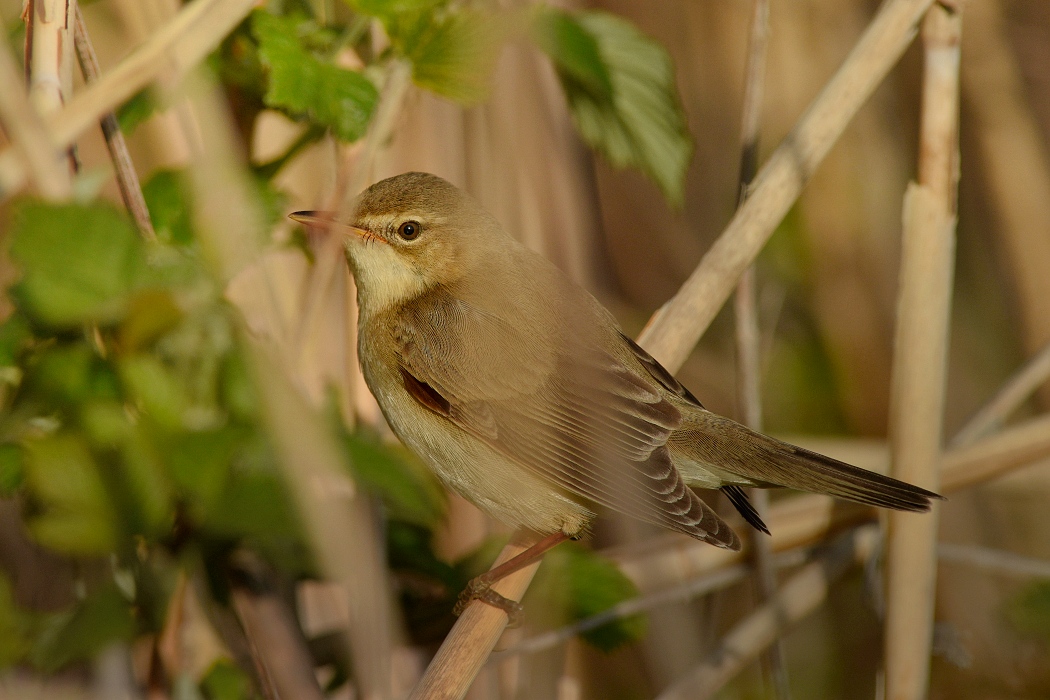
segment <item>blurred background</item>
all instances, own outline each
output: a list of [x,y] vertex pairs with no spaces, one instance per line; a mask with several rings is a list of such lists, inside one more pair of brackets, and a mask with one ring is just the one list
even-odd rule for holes
[[[448,609],[463,581],[487,566],[508,533],[457,497],[446,494],[394,445],[355,367],[352,282],[340,262],[327,277],[318,273],[332,246],[284,218],[291,211],[337,206],[345,189],[412,169],[433,172],[474,194],[520,240],[549,258],[606,304],[632,336],[679,287],[733,215],[738,191],[741,109],[752,3],[748,0],[556,3],[570,19],[600,10],[625,19],[668,52],[687,135],[681,175],[653,175],[663,166],[618,167],[574,126],[568,64],[497,22],[468,39],[482,48],[455,54],[461,82],[451,86],[424,72],[410,20],[443,27],[461,4],[431,3],[423,20],[395,14],[397,2],[265,2],[204,63],[216,112],[205,112],[172,70],[119,114],[159,239],[184,257],[169,265],[166,292],[129,282],[120,305],[52,316],[29,286],[33,227],[59,226],[60,215],[20,199],[3,203],[7,281],[21,280],[3,314],[24,321],[18,338],[6,323],[4,368],[19,368],[19,380],[6,379],[2,443],[18,446],[0,469],[0,565],[5,577],[0,604],[0,694],[9,697],[263,697],[243,628],[251,627],[238,591],[284,600],[331,697],[354,697],[356,673],[346,662],[345,617],[318,575],[339,579],[304,542],[317,534],[276,464],[289,454],[279,426],[242,335],[270,348],[299,403],[317,413],[355,478],[369,490],[359,534],[389,562],[401,630],[390,643],[395,674],[414,679],[452,622]],[[879,452],[886,440],[903,194],[916,169],[922,50],[915,45],[860,112],[763,251],[756,265],[766,431],[813,445]],[[1041,0],[970,0],[964,14],[958,236],[945,426],[947,441],[1050,336],[1050,7]],[[939,568],[931,698],[1038,698],[1050,695],[1050,581],[946,561]],[[647,698],[681,676],[754,601],[745,582],[720,596],[661,607],[597,644],[576,638],[547,652],[487,667],[469,697]],[[760,153],[771,153],[847,55],[879,4],[871,0],[773,0]],[[882,639],[871,573],[855,569],[834,588],[826,604],[785,638],[787,665],[794,697],[867,698],[876,694]],[[1050,463],[1037,463],[954,495],[941,511],[942,542],[991,547],[1050,562]],[[301,51],[374,82],[372,104],[388,98],[391,56],[416,61],[413,79],[374,145],[362,139],[367,125],[335,127],[316,109],[276,97],[282,35],[297,35]],[[212,157],[209,116],[230,114],[230,157],[255,208],[254,258],[224,277],[210,261],[202,221],[219,222],[193,169]],[[169,22],[181,8],[177,0],[99,0],[79,3],[104,73]],[[578,602],[544,603],[540,595],[578,580],[582,598],[631,594],[613,570],[588,580],[589,551],[616,544],[616,532],[599,527],[591,541],[554,562],[526,604],[548,612],[502,643],[583,615]],[[714,412],[738,418],[732,309],[725,309],[677,375]],[[121,201],[104,139],[96,128],[78,138],[74,195],[93,214],[65,212],[76,225],[106,227]],[[20,0],[0,0],[9,53],[20,62],[26,33]],[[718,695],[725,698],[774,697],[756,663]],[[100,528],[87,543],[41,519],[58,512],[82,513],[72,530]],[[83,484],[51,462],[91,461],[100,476]],[[1011,420],[1035,417],[1050,398],[1044,386]],[[82,503],[93,488],[109,494],[96,505]],[[240,199],[231,194],[225,215],[238,218]],[[497,8],[508,15],[528,9],[510,1]],[[77,69],[73,93],[85,89]]]

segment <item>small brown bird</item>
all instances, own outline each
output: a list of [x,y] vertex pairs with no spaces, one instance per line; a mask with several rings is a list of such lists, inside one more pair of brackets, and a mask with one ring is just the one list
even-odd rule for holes
[[[739,550],[740,538],[689,486],[722,490],[750,524],[768,533],[741,486],[784,486],[899,510],[926,511],[937,494],[770,438],[709,411],[661,365],[623,333],[612,315],[553,265],[511,238],[477,202],[445,180],[425,173],[408,173],[378,182],[359,197],[352,222],[335,222],[323,212],[299,212],[291,217],[305,223],[323,223],[349,229],[345,251],[359,289],[359,354],[366,380],[393,431],[451,488],[500,521],[547,536],[502,576],[566,538],[581,535],[602,506],[675,530],[720,547]],[[495,569],[476,589],[500,577]]]

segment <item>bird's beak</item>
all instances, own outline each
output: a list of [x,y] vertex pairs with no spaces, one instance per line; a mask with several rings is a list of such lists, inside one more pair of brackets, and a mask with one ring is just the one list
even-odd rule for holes
[[362,238],[378,238],[365,229],[341,223],[337,221],[335,212],[315,210],[309,210],[307,211],[300,211],[289,214],[289,218],[308,227],[325,228],[336,227],[347,230],[357,235]]
[[289,218],[299,223],[309,226],[326,226],[335,223],[335,214],[332,212],[308,210],[310,211],[300,211],[289,214]]

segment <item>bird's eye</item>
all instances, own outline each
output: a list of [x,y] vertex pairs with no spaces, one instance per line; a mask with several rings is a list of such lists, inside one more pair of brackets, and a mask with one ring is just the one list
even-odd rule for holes
[[399,227],[397,232],[400,237],[406,240],[414,240],[420,235],[422,226],[418,222],[414,221],[404,221]]

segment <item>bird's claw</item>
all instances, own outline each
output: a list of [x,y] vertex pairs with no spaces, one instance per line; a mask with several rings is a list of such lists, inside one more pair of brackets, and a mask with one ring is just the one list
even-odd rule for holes
[[479,577],[471,580],[461,594],[453,610],[454,615],[459,616],[473,600],[477,600],[505,612],[508,617],[508,627],[514,628],[520,626],[522,622],[524,609],[521,603],[510,599],[502,595],[491,588],[491,584]]

